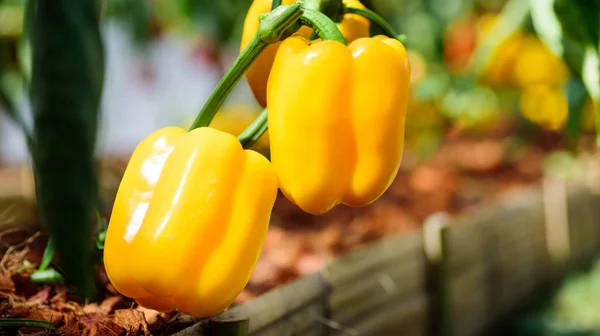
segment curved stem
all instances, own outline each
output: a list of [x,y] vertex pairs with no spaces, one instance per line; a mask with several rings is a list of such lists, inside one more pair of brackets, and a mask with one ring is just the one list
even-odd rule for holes
[[261,136],[265,133],[268,127],[267,116],[267,109],[264,109],[258,117],[238,136],[238,139],[242,145],[244,149],[250,148],[253,144],[257,142]]
[[394,29],[385,19],[375,12],[366,8],[362,8],[346,7],[344,12],[351,14],[356,14],[364,17],[368,19],[373,23],[380,27],[385,33],[385,34],[398,40],[403,43],[406,39],[406,35],[402,34],[398,34]]
[[318,35],[322,40],[335,40],[342,43],[346,46],[346,42],[342,34],[335,23],[325,15],[318,11],[311,9],[305,8],[301,17],[300,18],[300,22],[304,25],[311,27]]
[[255,36],[237,58],[233,64],[225,74],[213,92],[192,124],[189,130],[209,125],[220,107],[234,87],[239,81],[247,69],[258,56],[269,44],[277,42],[281,38],[284,33],[289,33],[289,30],[300,17],[303,12],[300,1],[290,5],[281,5],[267,15],[260,23]]

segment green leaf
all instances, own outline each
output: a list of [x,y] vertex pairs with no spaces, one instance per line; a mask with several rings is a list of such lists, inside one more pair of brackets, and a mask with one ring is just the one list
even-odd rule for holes
[[566,92],[568,100],[568,110],[567,133],[567,138],[571,147],[574,146],[577,139],[582,132],[581,121],[583,107],[587,97],[587,92],[583,83],[577,78],[571,78],[567,83],[566,88]]
[[600,4],[598,0],[530,0],[533,21],[536,32],[554,53],[561,56],[574,74],[582,80],[590,97],[596,102],[597,130],[597,142],[600,146],[600,111],[599,107],[600,99],[600,59],[599,55],[600,13]]
[[34,121],[34,135],[32,153],[36,184],[36,192],[41,215],[55,243],[61,269],[65,271],[68,281],[75,285],[83,296],[90,299],[95,293],[92,258],[92,236],[95,207],[99,198],[94,160],[100,100],[104,74],[104,57],[100,34],[96,2],[92,0],[29,0],[28,5],[29,24],[31,42],[32,72],[30,92]]
[[43,270],[39,270],[30,275],[30,280],[35,283],[64,283],[65,281],[64,277],[59,272],[51,268]]
[[54,239],[50,238],[47,243],[46,249],[44,251],[43,257],[38,270],[41,271],[47,269],[50,264],[51,263],[54,256],[55,248]]
[[57,330],[57,329],[53,322],[49,321],[39,320],[28,319],[16,318],[0,318],[0,327],[14,327],[18,328],[23,327],[29,327],[45,329],[50,330]]

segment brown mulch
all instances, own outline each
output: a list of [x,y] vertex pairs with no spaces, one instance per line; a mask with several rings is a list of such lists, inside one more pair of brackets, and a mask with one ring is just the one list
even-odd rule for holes
[[[311,216],[301,211],[281,196],[277,199],[262,255],[247,287],[239,296],[235,303],[242,303],[267,291],[318,269],[331,259],[388,235],[407,233],[419,228],[425,217],[437,212],[444,212],[452,215],[461,214],[493,199],[499,194],[517,187],[538,183],[542,175],[542,160],[547,151],[561,145],[553,137],[541,139],[537,145],[527,144],[514,145],[503,135],[474,138],[460,135],[448,135],[439,151],[424,162],[419,162],[410,152],[406,152],[399,174],[385,195],[369,206],[356,209],[340,206],[321,216]],[[18,230],[0,232],[0,317],[15,317],[53,321],[62,335],[167,335],[193,324],[197,320],[175,312],[166,314],[143,308],[130,299],[120,296],[109,283],[102,266],[98,264],[97,277],[102,289],[102,296],[97,302],[79,303],[65,285],[35,285],[28,278],[40,262],[47,237],[43,233]],[[39,329],[22,327],[17,331],[24,334],[45,334]]]

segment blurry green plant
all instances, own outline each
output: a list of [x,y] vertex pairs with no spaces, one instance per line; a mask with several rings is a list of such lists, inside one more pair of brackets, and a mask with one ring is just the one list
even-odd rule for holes
[[94,221],[94,213],[98,200],[97,178],[95,169],[94,154],[101,93],[103,88],[104,68],[103,48],[99,31],[99,17],[98,8],[94,0],[30,0],[27,7],[27,29],[30,34],[32,70],[30,93],[34,123],[31,149],[36,185],[37,202],[44,222],[47,226],[60,261],[59,265],[84,297],[93,297],[95,293],[92,256],[92,228]]

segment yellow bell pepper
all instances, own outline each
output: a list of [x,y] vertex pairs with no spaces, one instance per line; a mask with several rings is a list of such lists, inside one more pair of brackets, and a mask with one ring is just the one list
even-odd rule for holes
[[559,86],[564,84],[569,77],[569,70],[566,65],[559,56],[555,55],[541,40],[535,36],[528,36],[524,41],[519,51],[519,56],[516,61],[513,70],[514,81],[519,86],[523,88],[533,85],[538,85]]
[[406,109],[409,97],[410,69],[406,50],[400,41],[382,36],[357,39],[346,47],[342,43],[331,40],[310,44],[302,37],[293,36],[283,41],[276,56],[268,83],[268,122],[271,150],[271,159],[279,178],[281,190],[287,198],[309,214],[321,214],[341,203],[354,207],[363,206],[372,202],[383,194],[395,177],[401,161],[403,149]]
[[530,121],[546,129],[557,131],[561,129],[565,124],[568,118],[568,99],[563,89],[544,85],[533,85],[526,88],[521,95],[519,103],[521,112],[524,117]]
[[[514,85],[513,69],[518,59],[526,36],[522,31],[518,30],[505,38],[495,48],[487,61],[483,70],[482,77],[483,81],[491,86],[500,87],[508,87]],[[483,44],[488,38],[492,30],[498,22],[498,18],[497,14],[486,14],[479,18],[477,26],[479,28],[477,36],[477,44]]]
[[278,188],[277,177],[270,162],[258,153],[243,149],[235,136],[210,128],[202,127],[189,132],[179,127],[167,127],[154,132],[137,146],[130,160],[117,193],[107,233],[104,249],[104,263],[110,281],[119,292],[134,299],[142,306],[161,311],[177,309],[188,314],[203,317],[215,315],[230,305],[246,285],[260,255]]
[[[266,88],[269,75],[277,50],[281,42],[270,45],[263,50],[246,72],[246,77],[253,93],[259,104],[264,107],[266,106]],[[244,23],[240,47],[240,51],[244,49],[253,38],[259,26],[259,16],[263,14],[271,11],[272,0],[254,0],[247,13]],[[339,29],[348,43],[358,38],[369,36],[370,23],[368,19],[355,14],[345,14],[342,21],[337,25]],[[344,4],[349,7],[360,8],[365,8],[358,0],[343,0]],[[313,31],[311,28],[303,26],[297,33],[307,38],[310,37]],[[296,0],[283,0],[281,4],[291,4]]]

